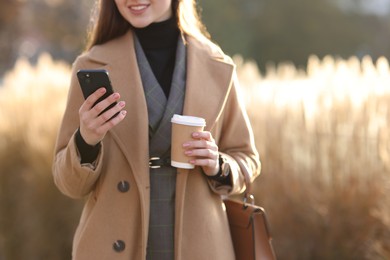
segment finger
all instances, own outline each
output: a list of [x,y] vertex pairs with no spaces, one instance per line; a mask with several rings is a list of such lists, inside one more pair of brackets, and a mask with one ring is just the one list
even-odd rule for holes
[[80,130],[82,135],[84,139],[88,144],[92,145],[96,144],[101,141],[107,132],[109,130],[113,127],[121,122],[125,117],[127,113],[127,111],[123,110],[121,111],[120,111],[118,115],[103,124],[97,124],[97,120],[91,120],[87,123],[89,124],[80,125]]
[[110,120],[117,114],[125,107],[125,103],[124,101],[120,101],[114,106],[100,115],[98,118],[100,124],[104,124],[106,122]]
[[125,107],[125,103],[124,101],[120,101],[113,107],[102,114],[98,117],[96,119],[96,115],[91,111],[87,111],[83,113],[80,114],[80,118],[85,128],[92,132],[100,132],[98,128],[100,127],[104,124]]
[[185,151],[185,155],[193,157],[200,157],[204,159],[206,159],[208,158],[215,161],[216,160],[218,159],[218,152],[214,150],[206,149],[195,149],[193,150],[187,150]]
[[205,148],[203,149],[208,149],[216,151],[218,150],[218,146],[213,141],[209,141],[201,139],[202,140],[190,141],[189,141],[183,144],[183,147],[187,149],[200,149]]
[[214,140],[211,133],[208,131],[198,131],[200,132],[196,132],[192,133],[192,137],[195,139],[202,139],[210,141],[214,141]]
[[216,164],[215,160],[209,159],[193,159],[189,161],[191,162],[189,163],[199,166],[213,168],[217,165]]
[[124,119],[127,114],[127,111],[125,110],[121,110],[118,115],[107,121],[96,130],[100,133],[105,133],[118,124]]
[[87,98],[83,104],[82,105],[80,109],[82,111],[88,111],[92,108],[94,103],[106,93],[106,89],[103,87],[97,90],[89,96]]
[[98,115],[102,113],[105,109],[114,103],[119,100],[120,96],[119,93],[114,93],[112,94],[94,106],[91,110],[94,111],[94,114]]

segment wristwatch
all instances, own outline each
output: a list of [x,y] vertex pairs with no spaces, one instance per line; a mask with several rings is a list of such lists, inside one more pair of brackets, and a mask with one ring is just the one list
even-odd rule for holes
[[230,174],[230,167],[228,162],[226,158],[220,154],[219,155],[219,171],[216,175],[212,176],[208,176],[208,178],[212,180],[219,181],[219,182],[227,178]]

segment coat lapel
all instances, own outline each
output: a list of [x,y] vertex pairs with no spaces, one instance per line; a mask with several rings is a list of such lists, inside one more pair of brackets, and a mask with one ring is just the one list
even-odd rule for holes
[[149,186],[148,163],[149,158],[148,149],[148,116],[146,102],[135,54],[133,36],[131,30],[128,33],[112,41],[108,42],[103,50],[98,46],[94,47],[90,52],[90,58],[96,62],[102,63],[104,69],[108,70],[113,87],[116,92],[120,93],[121,97],[126,103],[127,117],[110,131],[114,139],[117,143],[124,153],[131,167],[138,185],[142,190],[146,190]]
[[148,110],[148,118],[150,130],[149,132],[150,136],[153,136],[163,116],[167,103],[167,99],[159,83],[155,77],[153,72],[151,68],[141,45],[137,37],[134,35],[135,51],[137,59],[137,63],[139,67],[141,79],[143,84],[144,94],[145,92],[147,106]]
[[210,54],[201,44],[189,37],[188,42],[187,85],[183,114],[202,117],[206,119],[206,130],[212,129],[222,110],[230,90],[234,66],[231,62],[222,60],[222,56],[216,57],[210,56]]
[[160,122],[150,141],[150,145],[151,155],[160,156],[170,151],[171,143],[171,119],[174,114],[182,114],[184,100],[186,80],[186,49],[184,44],[181,38],[178,41],[176,54],[175,67],[174,69],[169,97],[162,117]]
[[[221,114],[232,84],[234,65],[230,62],[223,60],[221,54],[214,57],[198,42],[190,37],[188,37],[187,56],[187,74],[186,91],[183,112],[184,115],[197,116],[205,118],[206,122],[205,130],[210,131],[213,127]],[[178,173],[176,183],[175,240],[175,247],[179,249],[182,239],[183,211],[185,200],[185,193],[189,171],[184,169],[178,169]],[[175,259],[181,259],[181,254],[180,250],[176,250],[175,254]]]

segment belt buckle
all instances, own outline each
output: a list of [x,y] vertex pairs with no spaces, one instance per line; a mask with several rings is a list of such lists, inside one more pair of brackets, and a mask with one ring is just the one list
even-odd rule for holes
[[157,164],[156,164],[160,159],[160,157],[151,157],[149,160],[149,168],[156,169],[161,168],[161,165]]

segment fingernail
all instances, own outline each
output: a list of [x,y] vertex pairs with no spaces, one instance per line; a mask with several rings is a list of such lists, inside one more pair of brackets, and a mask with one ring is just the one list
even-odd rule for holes
[[199,135],[199,133],[197,132],[195,132],[191,135],[194,137],[198,137]]
[[189,147],[191,145],[189,143],[185,143],[184,142],[183,147]]
[[124,101],[120,101],[119,104],[120,107],[124,107],[125,106],[125,102]]
[[125,111],[121,111],[121,113],[124,117],[127,113],[127,111],[123,110]]
[[186,153],[184,154],[188,155],[192,154],[192,151],[188,150],[184,152]]

